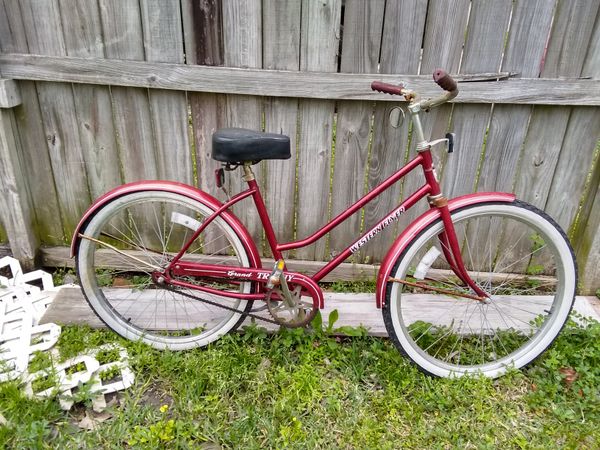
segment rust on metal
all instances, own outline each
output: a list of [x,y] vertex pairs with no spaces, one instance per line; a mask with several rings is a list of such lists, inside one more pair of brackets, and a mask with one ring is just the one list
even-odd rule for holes
[[457,292],[449,290],[428,285],[429,284],[411,282],[406,280],[397,279],[395,278],[389,277],[387,281],[400,283],[405,285],[435,292],[448,295],[461,297],[476,300],[484,302],[487,298],[469,294]]
[[448,205],[448,200],[446,197],[440,196],[441,197],[431,198],[429,200],[431,205],[432,205],[439,208],[440,207],[444,207]]

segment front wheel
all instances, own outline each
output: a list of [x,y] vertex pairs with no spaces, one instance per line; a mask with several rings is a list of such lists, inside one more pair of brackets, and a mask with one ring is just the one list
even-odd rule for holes
[[[207,205],[179,194],[160,191],[143,191],[125,195],[109,202],[96,212],[84,228],[76,257],[76,264],[82,290],[91,307],[107,326],[124,337],[133,340],[141,340],[156,348],[178,350],[207,345],[238,326],[251,307],[251,302],[203,293],[194,289],[170,288],[157,282],[152,274],[165,268],[213,210]],[[249,255],[234,229],[220,217],[216,217],[192,245],[180,260],[230,266],[250,267]],[[245,293],[251,293],[252,282],[230,283],[219,280],[208,280],[186,277],[181,280],[193,284]],[[198,297],[231,308],[225,309],[202,301]]]
[[477,373],[496,378],[512,367],[518,369],[532,362],[554,341],[567,319],[574,300],[577,276],[573,252],[565,234],[551,218],[537,208],[519,201],[511,203],[484,203],[465,207],[451,212],[465,266],[471,277],[490,297],[484,302],[454,295],[437,293],[427,289],[424,285],[452,292],[474,294],[454,274],[445,258],[439,236],[443,229],[441,220],[434,222],[416,236],[398,258],[391,273],[391,278],[421,285],[417,288],[388,280],[383,315],[388,334],[399,350],[426,373],[443,377]]

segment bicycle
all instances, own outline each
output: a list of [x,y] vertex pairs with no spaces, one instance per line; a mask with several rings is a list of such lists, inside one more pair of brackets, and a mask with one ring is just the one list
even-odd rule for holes
[[[223,202],[193,187],[168,181],[146,181],[127,184],[112,190],[96,201],[81,219],[71,243],[81,287],[90,306],[109,328],[126,338],[143,341],[155,347],[181,350],[205,345],[236,329],[246,317],[251,317],[289,327],[307,326],[323,303],[323,294],[318,282],[425,196],[431,208],[408,226],[392,244],[379,269],[376,287],[377,307],[382,309],[385,326],[394,345],[424,372],[438,376],[458,376],[476,372],[491,377],[501,376],[509,367],[520,368],[532,362],[554,341],[567,319],[573,303],[577,281],[577,271],[572,249],[564,232],[545,212],[516,199],[514,194],[497,192],[477,193],[449,199],[442,195],[433,163],[431,147],[444,142],[452,151],[453,137],[434,141],[425,140],[419,114],[453,99],[458,93],[457,83],[441,69],[432,78],[446,92],[433,99],[421,99],[418,94],[402,86],[374,81],[371,89],[405,98],[418,142],[416,156],[378,186],[310,236],[300,240],[279,244],[251,166],[262,159],[290,159],[290,142],[286,136],[239,129],[218,130],[213,137],[213,158],[224,164],[216,173],[218,186],[223,183],[224,171],[242,168],[248,188]],[[421,167],[426,182],[344,250],[311,276],[288,271],[282,253],[312,244],[410,172]],[[264,268],[257,247],[244,226],[228,209],[250,196],[253,200],[276,264],[272,270]],[[271,318],[260,317],[252,306],[257,301],[271,313]]]

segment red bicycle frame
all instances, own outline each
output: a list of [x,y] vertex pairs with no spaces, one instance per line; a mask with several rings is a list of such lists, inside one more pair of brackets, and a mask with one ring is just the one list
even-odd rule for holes
[[426,183],[407,198],[373,227],[329,262],[310,278],[296,273],[284,272],[289,281],[293,281],[307,289],[317,283],[340,264],[398,218],[420,200],[428,195],[432,208],[438,208],[444,224],[444,231],[439,235],[444,253],[454,272],[464,283],[468,285],[481,297],[487,296],[470,278],[463,264],[460,249],[452,223],[446,200],[442,197],[440,187],[435,175],[430,146],[418,152],[416,157],[355,203],[307,238],[292,242],[282,243],[278,242],[258,185],[248,164],[244,166],[248,188],[234,196],[206,219],[171,262],[166,271],[169,283],[211,293],[243,299],[259,299],[264,297],[260,294],[247,294],[236,292],[226,292],[173,279],[169,276],[189,276],[265,282],[271,272],[258,269],[249,269],[236,266],[218,266],[182,261],[181,258],[209,224],[222,213],[245,198],[252,197],[256,207],[274,258],[282,259],[282,252],[307,246],[315,242],[416,168],[421,167],[425,176]]
[[[428,198],[431,209],[410,225],[394,243],[383,262],[377,279],[377,295],[378,307],[382,304],[382,294],[391,272],[391,266],[402,250],[418,232],[438,218],[442,220],[444,226],[438,237],[446,260],[457,277],[474,291],[482,301],[488,295],[476,285],[469,275],[464,265],[451,216],[451,209],[486,201],[496,201],[509,202],[514,200],[514,195],[499,193],[481,193],[454,199],[449,202],[442,194],[434,169],[430,147],[438,143],[425,140],[418,114],[422,110],[427,110],[451,100],[458,92],[455,82],[441,70],[438,77],[433,79],[447,92],[439,97],[419,102],[417,94],[402,87],[376,82],[372,84],[372,89],[391,94],[404,95],[413,119],[414,131],[417,138],[417,156],[371,191],[310,236],[297,241],[282,243],[278,242],[258,185],[255,180],[250,164],[243,165],[248,189],[239,193],[223,204],[209,195],[190,186],[170,182],[152,181],[133,183],[117,188],[98,199],[86,213],[77,227],[70,252],[74,255],[81,237],[79,232],[95,211],[111,200],[125,194],[150,189],[175,192],[207,204],[214,212],[205,219],[165,270],[154,274],[156,281],[229,297],[250,300],[264,299],[264,284],[272,273],[261,268],[262,264],[255,246],[243,225],[227,210],[233,205],[249,197],[253,199],[274,258],[282,260],[282,252],[307,246],[315,242],[416,168],[421,166],[425,179],[425,183],[382,219],[312,276],[308,276],[284,270],[283,275],[318,301],[321,307],[323,302],[322,293],[317,283],[344,261],[424,197]],[[215,218],[221,216],[240,237],[249,253],[251,268],[193,263],[181,259],[192,244]],[[221,290],[189,283],[177,278],[188,276],[225,279],[232,283],[248,281],[256,282],[258,286],[256,293],[244,293]]]

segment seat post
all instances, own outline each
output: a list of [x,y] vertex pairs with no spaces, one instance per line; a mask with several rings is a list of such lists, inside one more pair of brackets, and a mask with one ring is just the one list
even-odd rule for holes
[[245,162],[243,165],[244,174],[242,178],[247,183],[255,180],[255,176],[251,167],[251,163]]
[[254,191],[252,195],[255,205],[257,211],[265,232],[266,237],[272,252],[274,259],[278,260],[282,258],[282,254],[277,248],[278,244],[273,227],[258,185],[251,167],[251,163],[247,162],[243,166],[244,171],[243,180],[248,183],[249,188]]

